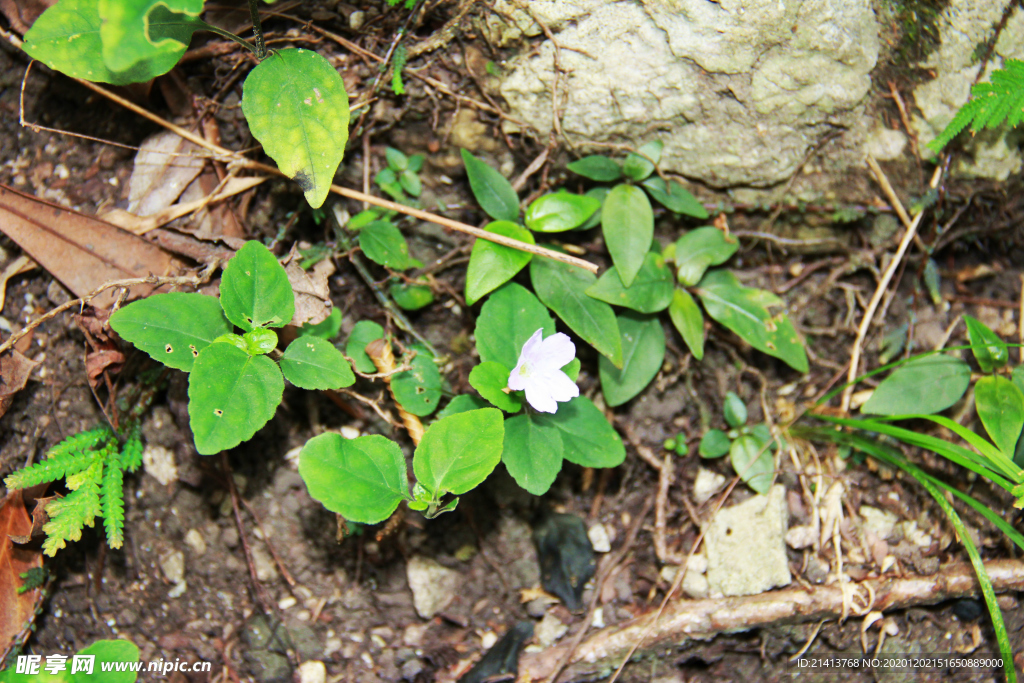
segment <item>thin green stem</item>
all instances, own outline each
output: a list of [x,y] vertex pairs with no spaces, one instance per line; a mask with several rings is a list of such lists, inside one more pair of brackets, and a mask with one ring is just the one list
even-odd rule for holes
[[255,40],[255,52],[257,59],[261,61],[267,56],[267,52],[259,16],[259,11],[257,5],[257,0],[248,0],[252,21]]
[[[252,44],[240,37],[230,32],[205,22],[201,22],[203,30],[209,31],[228,39],[244,47],[256,56],[257,50]],[[262,41],[262,34],[260,34],[260,38]]]

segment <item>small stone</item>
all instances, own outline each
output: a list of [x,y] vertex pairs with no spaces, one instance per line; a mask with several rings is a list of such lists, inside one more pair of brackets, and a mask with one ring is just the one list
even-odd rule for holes
[[195,529],[190,529],[186,534],[184,540],[185,544],[189,546],[197,555],[203,555],[206,551],[206,543],[201,533]]
[[698,505],[702,505],[724,486],[726,479],[723,475],[713,472],[704,468],[698,468],[698,472],[694,484],[692,492],[692,496],[694,500]]
[[185,570],[185,557],[183,551],[176,549],[171,549],[160,554],[158,560],[161,570],[169,582],[176,584],[180,583],[184,580]]
[[788,515],[784,486],[776,485],[765,495],[756,496],[740,504],[721,510],[709,525],[705,535],[705,553],[708,563],[707,577],[712,595],[736,596],[757,594],[778,586],[788,585],[791,581],[784,537],[787,529]]
[[187,589],[187,581],[183,580],[174,585],[170,591],[168,591],[168,598],[175,599],[182,596]]
[[882,126],[878,126],[870,132],[865,143],[865,149],[866,153],[879,161],[889,161],[899,158],[903,153],[908,141],[907,137],[903,132]]
[[326,666],[322,661],[304,661],[298,668],[300,683],[326,683]]
[[864,530],[872,532],[879,540],[888,540],[892,535],[896,524],[899,520],[895,514],[867,505],[861,505],[858,511],[859,516],[864,520],[860,527]]
[[359,429],[348,425],[341,427],[340,431],[343,438],[351,440],[358,438],[361,434]]
[[401,669],[402,679],[411,681],[425,669],[418,657],[407,661],[402,665]]
[[239,537],[237,529],[233,526],[231,526],[224,529],[220,535],[220,539],[224,546],[230,549],[236,548],[239,543]]
[[349,25],[351,29],[358,31],[363,25],[366,19],[366,12],[362,11],[353,11],[349,16]]
[[257,545],[252,547],[252,558],[255,569],[257,579],[262,582],[266,582],[271,581],[277,578],[277,569],[270,555],[262,546]]
[[415,556],[408,561],[407,570],[408,583],[413,594],[414,607],[421,618],[429,619],[449,605],[454,598],[461,582],[460,574],[444,567],[431,559],[420,556]]
[[589,528],[587,534],[593,547],[594,552],[601,553],[608,553],[611,549],[611,545],[608,533],[604,525],[600,523],[596,523]]
[[543,598],[536,598],[526,603],[526,611],[529,616],[535,618],[540,618],[544,616],[550,603],[549,599]]
[[289,595],[279,600],[278,605],[279,609],[284,610],[289,609],[297,604],[297,599],[293,596]]
[[568,630],[568,626],[555,616],[552,612],[547,612],[535,629],[535,642],[542,647],[547,648],[564,635]]
[[159,445],[147,444],[143,452],[143,466],[145,471],[159,481],[162,485],[167,485],[177,480],[178,476],[174,453],[169,449]]

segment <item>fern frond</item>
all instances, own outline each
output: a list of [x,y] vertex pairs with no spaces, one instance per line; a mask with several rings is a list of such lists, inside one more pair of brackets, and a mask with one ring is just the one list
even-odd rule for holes
[[394,51],[392,62],[392,67],[393,71],[392,78],[392,88],[395,95],[405,95],[405,89],[402,77],[402,72],[407,61],[407,51],[405,45],[399,44]]
[[65,479],[66,486],[72,490],[76,490],[88,482],[93,482],[98,486],[101,482],[106,458],[111,454],[111,450],[108,448],[95,453],[93,462],[85,469],[75,474],[69,474]]
[[129,431],[125,442],[122,448],[120,459],[122,468],[129,472],[134,472],[142,463],[143,446],[141,439],[141,426],[137,423]]
[[65,454],[90,450],[102,443],[109,441],[115,437],[108,426],[103,425],[92,430],[82,432],[67,438],[49,450],[46,455],[47,459],[55,458]]
[[108,463],[103,477],[101,499],[101,506],[108,543],[111,548],[120,548],[123,543],[124,508],[123,491],[123,471],[117,462],[113,460]]
[[50,518],[42,530],[48,535],[43,544],[44,553],[52,558],[59,549],[66,547],[66,542],[80,540],[84,526],[93,526],[96,516],[100,513],[99,486],[95,481],[88,480],[66,497],[52,501],[46,505],[46,511]]
[[4,481],[5,486],[10,490],[25,488],[39,484],[55,481],[66,476],[76,474],[89,467],[96,457],[96,452],[86,451],[67,453],[36,463],[29,467],[8,475]]
[[937,153],[967,126],[975,133],[985,128],[994,128],[1008,122],[1012,127],[1024,120],[1024,61],[1012,59],[1006,61],[1003,68],[993,71],[990,83],[979,83],[972,87],[971,97],[957,113],[953,119],[936,139],[929,143],[928,147]]

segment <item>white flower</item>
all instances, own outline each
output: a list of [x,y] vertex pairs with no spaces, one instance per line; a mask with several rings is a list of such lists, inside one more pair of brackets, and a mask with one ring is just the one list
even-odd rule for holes
[[510,390],[525,390],[526,399],[535,410],[542,412],[555,413],[557,409],[557,402],[565,402],[579,395],[578,387],[561,369],[575,358],[575,346],[567,335],[559,332],[543,340],[543,329],[538,329],[523,346],[517,365],[510,375],[508,385]]

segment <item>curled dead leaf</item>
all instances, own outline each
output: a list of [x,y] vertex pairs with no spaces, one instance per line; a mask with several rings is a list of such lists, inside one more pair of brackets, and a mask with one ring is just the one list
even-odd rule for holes
[[318,262],[308,271],[302,269],[299,264],[302,257],[294,245],[283,263],[295,296],[295,315],[289,324],[297,326],[318,324],[329,316],[333,307],[330,297],[328,279],[336,270],[332,259],[324,259]]
[[0,356],[0,417],[4,414],[10,406],[14,396],[17,392],[24,388],[32,372],[38,363],[27,358],[13,348],[9,353]]

